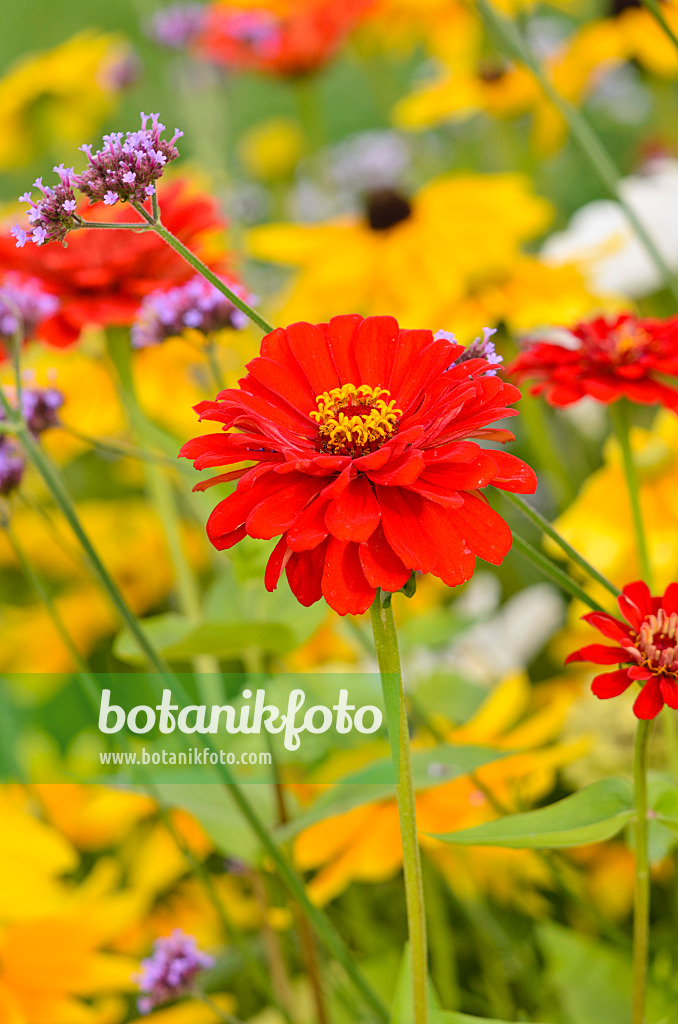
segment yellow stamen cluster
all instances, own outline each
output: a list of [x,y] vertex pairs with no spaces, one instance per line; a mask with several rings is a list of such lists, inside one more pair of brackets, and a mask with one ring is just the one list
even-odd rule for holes
[[386,388],[346,384],[316,397],[318,409],[311,412],[310,416],[317,424],[322,450],[328,453],[358,457],[375,450],[397,431],[398,421],[403,411],[395,407],[395,402]]
[[633,324],[623,323],[613,334],[614,355],[621,360],[632,360],[648,348],[652,342],[651,336],[642,328]]

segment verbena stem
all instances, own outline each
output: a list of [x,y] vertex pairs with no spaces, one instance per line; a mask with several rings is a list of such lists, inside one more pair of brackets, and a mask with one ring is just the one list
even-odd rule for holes
[[396,781],[396,792],[399,815],[411,959],[414,1024],[426,1024],[428,1017],[428,968],[426,923],[421,866],[416,823],[416,811],[408,723],[397,639],[391,604],[390,595],[382,602],[382,591],[378,590],[370,611],[376,651],[389,723],[389,736]]
[[621,450],[624,471],[631,511],[640,567],[642,576],[648,586],[652,589],[652,573],[640,501],[639,483],[630,440],[630,427],[628,409],[625,399],[622,398],[610,405],[610,415]]
[[650,902],[650,878],[648,848],[648,818],[647,781],[648,746],[652,722],[641,720],[638,724],[635,743],[634,768],[635,842],[634,928],[633,941],[633,977],[632,1024],[645,1024],[645,1012],[648,966]]
[[544,516],[519,496],[510,492],[502,491],[502,497],[513,505],[543,533],[556,543],[570,559],[582,569],[594,580],[599,583],[615,597],[619,595],[620,591],[585,559],[555,529]]
[[138,213],[145,219],[151,229],[169,245],[187,262],[261,329],[266,333],[272,332],[273,327],[231,289],[202,261],[171,232],[165,227],[159,219],[155,219],[139,204],[132,204]]

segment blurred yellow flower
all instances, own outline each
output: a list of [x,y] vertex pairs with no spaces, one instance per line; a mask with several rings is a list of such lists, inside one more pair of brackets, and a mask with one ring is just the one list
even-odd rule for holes
[[242,135],[238,143],[238,156],[245,169],[255,177],[268,182],[274,182],[290,177],[305,149],[305,141],[303,133],[297,122],[287,117],[275,117],[255,125]]
[[[587,745],[582,739],[566,744],[554,743],[575,693],[568,685],[546,686],[532,692],[528,679],[521,673],[507,678],[487,699],[467,725],[448,730],[446,742],[487,746],[516,753],[480,768],[475,775],[498,802],[510,807],[528,805],[551,791],[558,768],[583,753]],[[488,800],[470,777],[463,777],[417,793],[416,800],[420,840],[456,892],[490,891],[500,899],[509,902],[517,900],[535,910],[541,905],[533,883],[547,884],[548,873],[533,852],[447,847],[426,835],[470,827],[498,816]],[[309,893],[320,903],[333,899],[353,881],[379,882],[395,875],[402,863],[397,808],[394,799],[355,808],[346,814],[319,822],[305,830],[295,842],[295,857],[301,870],[317,870],[309,885]]]
[[66,157],[73,147],[85,142],[96,133],[103,119],[113,110],[116,91],[107,71],[116,58],[121,59],[126,44],[120,36],[87,30],[78,34],[50,50],[22,57],[0,81],[0,169],[11,169],[23,167],[40,154],[57,150]]
[[139,909],[139,902],[131,892],[117,889],[119,871],[111,861],[101,860],[78,885],[66,878],[80,870],[79,858],[69,843],[51,826],[38,821],[22,791],[3,789],[0,800],[4,828],[0,861],[3,883],[0,893],[0,1019],[6,1024],[99,1024],[122,1020],[125,1005],[106,997],[133,989],[131,977],[137,965],[136,960],[109,951],[117,934],[130,926]]
[[248,236],[249,251],[256,258],[299,268],[278,315],[283,320],[322,320],[348,308],[363,315],[392,314],[402,323],[436,329],[452,327],[465,342],[482,328],[503,321],[518,329],[554,321],[552,299],[563,314],[580,316],[601,304],[586,292],[580,273],[570,267],[554,269],[522,254],[521,245],[544,232],[552,217],[551,205],[533,192],[529,179],[519,174],[454,174],[435,179],[409,198],[394,192],[377,191],[368,197],[365,217],[347,217],[320,224],[270,224],[253,229]]

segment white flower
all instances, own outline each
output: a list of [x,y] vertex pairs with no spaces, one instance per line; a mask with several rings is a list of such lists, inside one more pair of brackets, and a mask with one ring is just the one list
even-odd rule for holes
[[[585,205],[573,215],[567,228],[547,240],[540,254],[545,262],[555,265],[574,263],[581,269],[591,290],[596,294],[616,293],[635,299],[651,294],[663,286],[662,276],[642,243],[637,237],[620,204],[611,200],[598,200]],[[678,161],[664,158],[652,162],[646,174],[630,176],[620,182],[621,194],[640,219],[671,269],[678,270]]]

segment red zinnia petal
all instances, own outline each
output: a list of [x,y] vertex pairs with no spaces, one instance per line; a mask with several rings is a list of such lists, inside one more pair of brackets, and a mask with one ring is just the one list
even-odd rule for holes
[[592,693],[597,697],[601,699],[607,699],[615,697],[626,691],[633,682],[629,677],[627,670],[623,669],[619,669],[612,672],[600,674],[593,679],[591,686]]
[[292,553],[286,565],[286,574],[290,588],[297,599],[301,604],[307,607],[313,604],[323,597],[321,584],[327,545],[327,541],[320,544],[311,550]]
[[658,677],[652,677],[642,688],[633,706],[633,710],[635,714],[639,719],[646,720],[652,719],[657,716],[664,706],[664,702]]
[[675,679],[665,677],[661,677],[660,683],[660,687],[663,700],[666,705],[673,709],[678,709],[678,685]]
[[672,613],[678,613],[678,583],[674,582],[667,587],[665,592],[661,601],[661,606],[669,617]]
[[653,609],[651,594],[647,585],[644,581],[636,581],[624,587],[622,593],[618,598],[618,602],[621,612],[627,620],[635,629],[639,629],[644,617],[652,613]]
[[359,555],[363,571],[369,584],[374,587],[379,587],[388,592],[394,592],[400,589],[407,581],[411,574],[411,570],[405,566],[398,556],[389,545],[380,524],[370,538],[359,546]]
[[628,639],[630,634],[628,628],[625,624],[606,613],[593,611],[584,615],[582,619],[593,626],[606,636],[615,640]]
[[313,397],[309,412],[316,408],[315,397],[340,385],[339,376],[329,351],[325,333],[320,327],[304,323],[297,323],[289,326],[287,332],[290,348],[310,387]]
[[268,560],[265,572],[264,581],[266,590],[270,592],[276,590],[280,576],[285,566],[291,555],[291,552],[287,544],[286,537],[282,536],[274,548]]
[[287,532],[287,542],[291,549],[295,551],[308,550],[316,546],[326,538],[329,532],[325,522],[325,513],[328,503],[322,496],[318,496],[299,514]]
[[329,538],[322,580],[322,592],[329,605],[341,615],[350,614],[361,614],[367,610],[374,600],[376,593],[376,588],[370,586],[362,569],[357,544]]
[[511,548],[512,542],[511,531],[503,519],[485,501],[470,494],[464,494],[464,505],[455,511],[453,523],[466,540],[475,554],[492,564],[499,564]]
[[628,653],[624,648],[618,647],[610,647],[606,645],[598,644],[592,644],[583,647],[569,655],[566,660],[566,664],[582,661],[587,661],[596,664],[621,664],[630,660]]
[[261,539],[270,539],[288,529],[313,497],[317,495],[320,484],[316,477],[299,474],[293,479],[288,477],[249,513],[246,522],[248,536]]
[[332,535],[340,540],[361,542],[367,540],[379,523],[381,514],[379,505],[368,479],[361,474],[347,486],[341,495],[331,501],[325,514],[325,522]]
[[535,493],[537,486],[537,477],[532,468],[512,454],[493,450],[491,455],[498,467],[498,472],[491,482],[495,487],[515,493],[528,494]]

